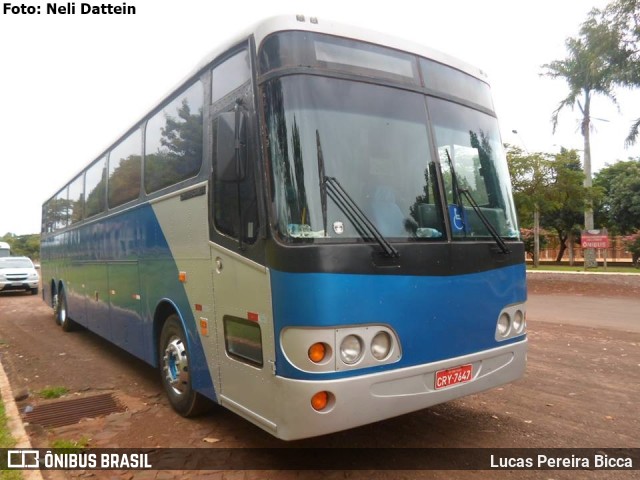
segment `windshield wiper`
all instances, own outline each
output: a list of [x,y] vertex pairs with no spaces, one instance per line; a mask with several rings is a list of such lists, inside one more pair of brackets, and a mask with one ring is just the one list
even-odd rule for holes
[[[448,161],[451,173],[452,181],[452,187],[453,199],[454,203],[460,211],[461,218],[464,222],[463,214],[464,216],[464,209],[460,193],[461,193],[461,188],[460,190],[456,172],[448,149],[445,149],[445,151]],[[463,223],[464,230],[466,234],[466,226]]]
[[502,252],[506,254],[511,252],[507,245],[483,212],[471,194],[468,189],[461,189],[457,180],[457,176],[448,149],[445,149],[451,172],[452,178],[452,183],[454,194],[454,200],[461,211],[462,216],[464,212],[460,194],[464,196],[489,232]]
[[319,177],[324,228],[326,233],[327,216],[326,209],[326,199],[328,195],[340,209],[349,219],[363,239],[373,238],[379,244],[383,251],[385,256],[393,258],[399,258],[399,252],[389,243],[342,186],[336,178],[326,176],[319,132],[316,130],[317,149]]
[[327,191],[325,183],[325,173],[324,160],[322,151],[320,138],[318,129],[316,132],[317,154],[317,158],[319,177],[319,183],[321,198],[321,208],[323,223],[323,227],[324,235],[326,235],[327,229]]
[[476,213],[491,235],[494,239],[498,246],[504,254],[510,253],[510,250],[507,245],[483,212],[472,196],[468,189],[460,189],[459,191],[464,195]]
[[324,184],[328,194],[336,204],[350,220],[363,238],[372,238],[379,243],[386,256],[398,258],[400,253],[390,244],[349,195],[335,177],[324,177]]

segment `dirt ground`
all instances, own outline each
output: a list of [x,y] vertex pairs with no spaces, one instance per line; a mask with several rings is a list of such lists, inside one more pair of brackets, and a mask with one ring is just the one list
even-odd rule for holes
[[533,294],[574,294],[578,296],[621,297],[640,298],[640,275],[617,275],[595,274],[573,274],[533,272],[528,274],[528,293]]
[[[63,386],[70,390],[63,400],[111,392],[126,407],[126,411],[57,428],[44,428],[34,424],[26,426],[34,447],[50,448],[55,440],[82,441],[91,447],[126,447],[243,448],[258,447],[419,448],[466,447],[557,448],[640,448],[640,334],[535,320],[536,312],[528,311],[529,352],[527,372],[524,378],[513,384],[368,426],[317,438],[287,443],[278,440],[220,406],[197,419],[184,419],[173,412],[164,396],[157,371],[84,329],[65,334],[55,323],[50,309],[35,295],[9,294],[0,296],[0,358],[10,380],[20,411],[46,403],[37,393],[46,387]],[[322,472],[286,471],[185,472],[169,471],[130,472],[116,471],[44,472],[45,479],[74,478],[218,478],[222,479],[287,478],[408,478],[540,478],[544,479],[605,478],[640,478],[639,472],[514,472],[326,471]],[[536,295],[573,294],[577,302],[581,296],[640,299],[640,276],[535,274],[529,275],[529,292]]]

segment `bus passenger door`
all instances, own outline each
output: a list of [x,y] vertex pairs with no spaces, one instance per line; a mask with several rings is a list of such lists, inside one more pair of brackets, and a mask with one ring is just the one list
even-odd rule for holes
[[274,403],[275,353],[268,272],[264,265],[264,244],[259,233],[259,214],[257,190],[257,156],[258,146],[249,55],[248,50],[243,48],[212,69],[212,105],[209,118],[209,128],[212,164],[209,213],[215,318],[218,347],[217,361],[219,372],[217,388],[217,396],[222,405],[275,434],[276,424]]
[[214,300],[218,347],[218,367],[219,371],[218,398],[221,404],[266,429],[275,432],[276,426],[274,403],[275,358],[272,317],[271,317],[268,275],[265,268],[219,245],[211,244],[214,267]]

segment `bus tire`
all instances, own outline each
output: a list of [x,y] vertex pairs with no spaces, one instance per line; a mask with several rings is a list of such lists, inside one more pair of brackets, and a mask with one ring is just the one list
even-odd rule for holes
[[57,292],[53,286],[52,287],[52,303],[53,317],[57,325],[58,324],[59,325],[58,309],[59,307],[58,296]]
[[167,319],[162,328],[159,345],[159,363],[162,383],[169,400],[175,411],[185,417],[195,416],[207,410],[210,405],[207,399],[192,388],[189,367],[189,354],[185,334],[177,314],[172,314]]
[[66,295],[63,289],[60,289],[58,296],[57,306],[56,313],[56,321],[61,327],[63,331],[67,332],[72,331],[74,326],[74,322],[69,318],[67,306]]

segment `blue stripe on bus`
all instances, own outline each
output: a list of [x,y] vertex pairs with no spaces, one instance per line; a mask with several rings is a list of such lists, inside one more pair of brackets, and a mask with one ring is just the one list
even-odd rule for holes
[[[55,251],[54,255],[59,277],[71,285],[69,289],[69,315],[83,325],[150,364],[158,366],[157,347],[154,343],[153,318],[156,307],[161,300],[168,299],[178,308],[185,327],[190,351],[190,374],[193,388],[208,397],[215,400],[216,395],[196,323],[184,285],[179,282],[177,265],[153,208],[149,204],[139,206],[115,216],[80,227],[74,232],[62,233],[49,242],[56,244],[47,248]],[[131,299],[132,292],[141,293],[141,300]],[[109,290],[121,295],[109,296]],[[84,291],[80,291],[80,284],[86,284]],[[97,302],[93,292],[100,292]]]
[[[500,342],[495,341],[496,324],[500,311],[507,305],[526,301],[525,265],[517,265],[479,273],[448,277],[340,274],[288,273],[271,270],[276,349],[277,373],[281,376],[300,379],[340,378],[391,369],[413,366],[485,350],[521,340],[522,337]],[[376,323],[390,325],[399,336],[403,353],[399,362],[383,366],[343,372],[315,374],[302,372],[289,363],[279,347],[280,334],[285,327],[293,326],[308,327],[329,327]]]

